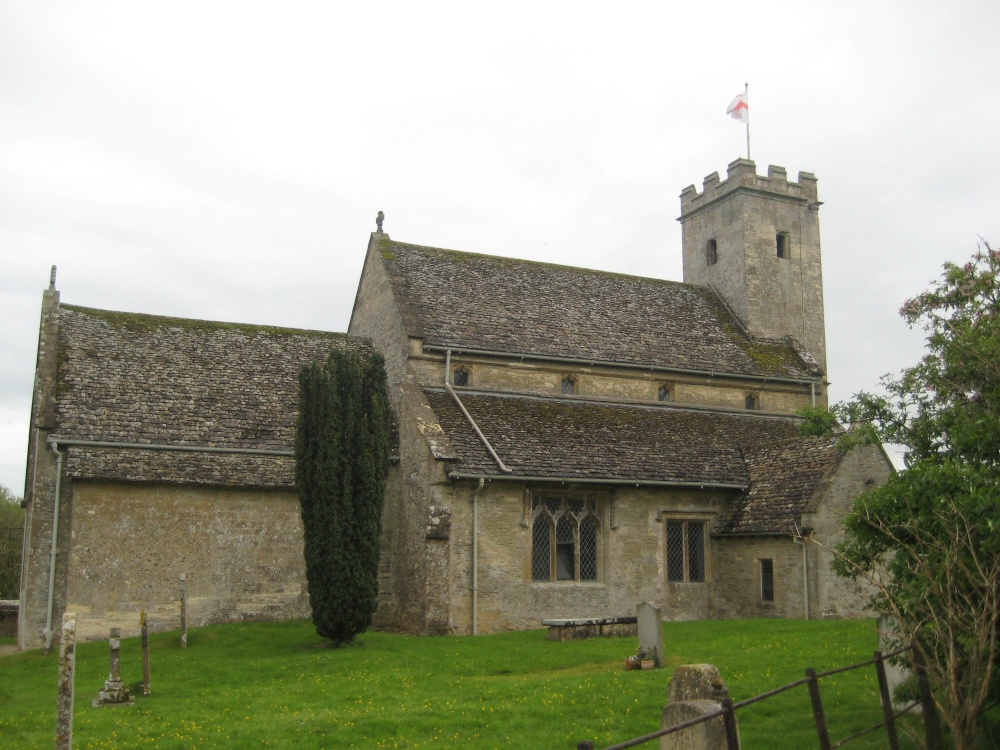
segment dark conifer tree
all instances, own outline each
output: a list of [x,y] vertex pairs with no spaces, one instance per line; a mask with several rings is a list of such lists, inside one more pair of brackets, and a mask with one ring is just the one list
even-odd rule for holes
[[303,518],[306,571],[313,621],[319,635],[340,644],[350,642],[370,625],[376,604],[382,509],[390,445],[390,416],[383,358],[377,353],[364,360],[356,353],[334,350],[326,362],[307,365],[300,372],[299,418],[296,439],[296,480]]

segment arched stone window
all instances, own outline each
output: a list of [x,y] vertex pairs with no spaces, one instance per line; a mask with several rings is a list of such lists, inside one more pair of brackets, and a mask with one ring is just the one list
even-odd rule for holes
[[778,258],[786,259],[791,257],[791,249],[790,238],[788,232],[783,231],[776,233],[776,253]]
[[755,392],[749,392],[745,398],[745,408],[748,410],[758,410],[761,408],[760,403],[760,396]]
[[717,242],[715,238],[710,238],[706,244],[706,256],[707,266],[715,265],[718,261]]
[[567,375],[562,378],[561,385],[561,393],[564,395],[572,395],[577,393],[577,382],[576,378],[570,375]]
[[532,579],[536,581],[596,581],[599,577],[600,507],[603,501],[596,497],[546,493],[532,496]]
[[669,402],[674,401],[674,387],[668,384],[661,384],[658,390],[657,397],[660,402]]
[[463,365],[455,369],[453,373],[453,384],[456,386],[468,386],[471,382],[471,373],[468,367]]

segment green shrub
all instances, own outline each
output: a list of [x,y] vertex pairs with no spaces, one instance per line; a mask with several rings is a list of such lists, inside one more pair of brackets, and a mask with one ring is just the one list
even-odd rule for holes
[[0,485],[0,599],[17,599],[19,595],[19,587],[25,511],[19,506],[20,500],[6,486]]
[[306,573],[313,620],[319,635],[340,644],[349,642],[371,624],[377,598],[382,506],[390,443],[390,418],[383,359],[376,353],[364,362],[357,353],[333,351],[326,363],[306,365],[300,373],[300,406],[296,442],[296,480],[302,511]]

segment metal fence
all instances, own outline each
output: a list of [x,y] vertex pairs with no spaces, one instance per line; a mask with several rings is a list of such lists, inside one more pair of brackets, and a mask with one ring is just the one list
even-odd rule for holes
[[[729,698],[723,699],[719,709],[682,723],[661,729],[655,732],[604,748],[604,750],[624,750],[721,717],[724,724],[727,750],[740,750],[740,742],[737,728],[736,711],[747,706],[763,701],[795,688],[807,686],[811,702],[820,750],[835,750],[861,737],[885,727],[889,750],[900,750],[896,720],[917,706],[922,707],[926,746],[928,750],[943,750],[942,732],[920,652],[910,645],[887,654],[876,650],[873,659],[843,667],[817,672],[812,668],[805,670],[805,677],[748,699],[735,703]],[[825,716],[820,685],[822,679],[846,672],[872,666],[876,668],[884,720],[832,744]],[[885,667],[885,661],[913,650],[911,658],[917,678],[921,698],[898,711],[893,709]],[[577,750],[595,750],[595,743],[584,741],[577,744]]]

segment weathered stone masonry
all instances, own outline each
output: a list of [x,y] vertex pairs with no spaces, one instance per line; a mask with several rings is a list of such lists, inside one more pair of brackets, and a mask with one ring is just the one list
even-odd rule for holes
[[[878,446],[841,451],[835,439],[801,438],[797,409],[826,403],[827,378],[817,181],[807,172],[791,183],[780,166],[758,176],[753,162],[736,160],[723,181],[716,173],[680,194],[684,284],[423,246],[391,240],[380,222],[371,236],[347,335],[110,312],[62,305],[53,284],[44,292],[26,482],[27,524],[20,615],[20,644],[44,645],[49,621],[58,622],[68,604],[77,614],[81,637],[102,637],[112,625],[133,636],[144,608],[154,629],[177,626],[179,574],[186,573],[190,623],[306,616],[308,609],[292,454],[299,368],[339,347],[384,354],[399,440],[387,487],[375,626],[414,633],[467,633],[538,627],[543,619],[617,617],[648,600],[668,618],[850,616],[862,612],[867,592],[832,575],[824,547],[836,543],[854,496],[884,481],[892,469]],[[59,530],[51,557],[58,483]]]

